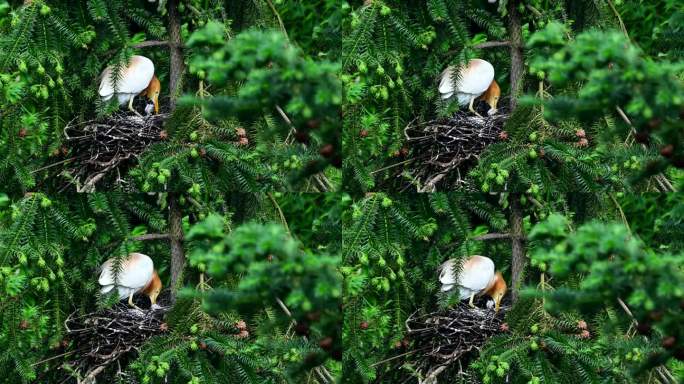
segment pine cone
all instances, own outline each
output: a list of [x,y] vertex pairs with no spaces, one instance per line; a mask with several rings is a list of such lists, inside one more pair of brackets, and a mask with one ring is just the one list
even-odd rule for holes
[[663,348],[668,349],[669,349],[673,348],[676,343],[676,339],[674,336],[670,336],[663,339],[662,344]]
[[660,149],[660,153],[662,156],[668,158],[672,156],[674,149],[673,145],[671,144],[669,144]]
[[326,144],[320,149],[320,153],[323,157],[328,158],[334,153],[334,146],[331,144]]
[[326,337],[319,342],[319,346],[323,349],[327,351],[330,350],[333,344],[333,339],[330,337]]

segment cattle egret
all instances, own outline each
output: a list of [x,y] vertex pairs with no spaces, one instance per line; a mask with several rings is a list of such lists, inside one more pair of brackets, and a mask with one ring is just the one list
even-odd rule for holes
[[101,293],[106,294],[116,287],[118,291],[120,301],[128,296],[128,304],[133,307],[137,308],[133,303],[132,298],[135,293],[141,292],[149,296],[152,306],[156,306],[156,300],[161,290],[162,285],[158,275],[154,267],[152,259],[148,256],[140,253],[132,253],[121,263],[121,267],[116,283],[114,280],[115,274],[113,270],[113,265],[114,259],[107,260],[101,267],[102,271],[99,277],[99,284],[102,286]]
[[442,284],[441,291],[449,291],[456,287],[458,288],[461,300],[469,298],[469,306],[474,307],[473,301],[475,296],[485,294],[491,297],[494,301],[495,311],[498,312],[501,300],[505,294],[507,289],[507,285],[500,272],[495,272],[495,267],[492,260],[483,256],[476,255],[469,258],[462,263],[457,279],[455,275],[456,269],[456,260],[452,259],[448,260],[439,267],[440,273],[439,279]]
[[145,96],[154,102],[154,110],[156,114],[159,111],[158,98],[160,92],[161,86],[159,81],[155,74],[154,64],[151,60],[143,56],[131,56],[130,62],[127,67],[122,70],[118,82],[114,77],[114,68],[110,65],[102,72],[99,93],[103,101],[107,101],[116,96],[120,105],[128,104],[128,109],[139,115],[140,115],[133,107],[133,101],[136,96]]
[[[439,92],[440,92],[442,99],[451,99],[455,94],[460,106],[468,105],[471,112],[481,117],[473,108],[474,99],[481,97],[492,107],[488,111],[488,116],[497,112],[496,108],[500,94],[500,89],[494,78],[495,71],[491,63],[481,59],[474,59],[469,61],[468,65],[460,67],[458,77],[455,79],[455,66],[450,66],[445,69],[440,76]],[[454,85],[454,80],[458,81]]]

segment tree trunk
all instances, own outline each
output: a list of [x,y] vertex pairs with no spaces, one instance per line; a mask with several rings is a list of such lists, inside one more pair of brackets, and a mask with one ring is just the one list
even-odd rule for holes
[[[175,111],[177,99],[180,95],[182,88],[182,77],[185,69],[182,48],[180,16],[178,10],[179,0],[168,0],[168,23],[170,58],[169,83],[170,104],[170,112]],[[178,291],[183,284],[183,272],[185,265],[185,256],[183,245],[182,213],[178,203],[177,196],[172,193],[168,193],[169,215],[169,236],[171,252],[171,279],[170,283],[171,293],[171,301],[175,302]]]
[[168,0],[168,28],[169,36],[170,58],[169,84],[170,104],[170,109],[172,113],[175,109],[177,100],[181,92],[182,86],[182,79],[185,67],[182,50],[181,30],[180,17],[178,10],[179,0]]
[[183,240],[184,236],[182,226],[182,213],[178,204],[177,197],[174,193],[168,193],[169,219],[169,235],[171,254],[171,278],[170,282],[171,294],[171,301],[175,302],[178,289],[183,285],[183,272],[185,265],[185,256],[183,246]]
[[527,258],[524,241],[525,237],[523,227],[523,223],[522,210],[520,204],[520,194],[516,193],[510,193],[510,215],[509,219],[512,253],[511,270],[512,296],[513,302],[517,302],[519,295],[519,291],[524,279],[524,270],[527,264]]
[[[524,241],[523,222],[523,215],[520,203],[520,194],[516,193],[511,193],[509,197],[510,205],[510,216],[509,221],[511,238],[512,254],[511,268],[512,298],[515,303],[519,297],[519,291],[523,282],[524,274],[524,270],[527,264],[527,256]],[[510,75],[510,103],[511,113],[517,106],[517,100],[520,95],[522,90],[524,70],[524,60],[522,48],[522,35],[520,17],[517,8],[519,2],[514,0],[509,0],[507,5],[508,17],[508,29],[510,45],[511,62]]]
[[511,63],[510,76],[510,107],[512,112],[517,106],[517,100],[522,90],[522,85],[524,70],[524,61],[522,47],[522,37],[520,17],[517,9],[518,1],[513,0],[509,0],[507,6],[509,18],[508,29],[510,44]]

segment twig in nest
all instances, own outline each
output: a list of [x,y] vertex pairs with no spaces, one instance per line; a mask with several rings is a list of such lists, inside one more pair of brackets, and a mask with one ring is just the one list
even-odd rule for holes
[[417,159],[412,164],[412,173],[419,182],[418,192],[434,192],[439,183],[455,169],[456,173],[457,179],[449,181],[458,185],[466,183],[460,176],[478,160],[480,155],[486,147],[499,140],[499,135],[508,116],[501,112],[492,116],[482,117],[475,116],[468,112],[458,111],[453,117],[420,123],[411,123],[405,129],[405,135],[412,150],[412,156]]
[[463,370],[464,362],[476,355],[489,338],[500,332],[505,310],[509,307],[501,307],[501,311],[497,313],[489,309],[472,308],[463,302],[445,311],[434,312],[425,314],[414,313],[406,321],[407,334],[413,342],[413,349],[424,351],[413,356],[413,366],[422,376],[421,384],[437,384],[437,376],[445,370],[457,366],[459,375],[467,375]]
[[64,321],[68,337],[81,352],[69,364],[75,372],[82,373],[83,383],[94,382],[95,376],[104,370],[108,365],[124,356],[132,350],[136,350],[148,339],[153,336],[164,332],[168,329],[163,321],[163,317],[169,307],[163,307],[153,310],[142,311],[130,307],[124,304],[118,304],[111,308],[97,312],[77,316],[73,313]]
[[91,120],[80,122],[70,122],[64,129],[66,140],[71,149],[73,160],[68,171],[79,186],[77,192],[91,192],[95,190],[95,184],[101,180],[108,172],[124,164],[130,159],[139,156],[149,145],[162,139],[162,126],[169,114],[150,115],[145,117],[120,112],[100,120]]

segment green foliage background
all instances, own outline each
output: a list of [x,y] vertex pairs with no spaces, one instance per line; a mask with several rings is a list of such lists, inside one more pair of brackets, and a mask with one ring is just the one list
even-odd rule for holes
[[[684,205],[682,194],[612,195],[572,194],[544,203],[551,216],[538,214],[534,204],[523,204],[523,220],[531,262],[526,271],[524,295],[504,317],[510,329],[488,340],[481,354],[464,369],[469,378],[458,375],[459,366],[453,366],[440,376],[439,382],[529,383],[657,382],[655,367],[665,363],[679,378],[683,372],[681,362],[672,357],[681,346],[662,348],[661,343],[671,335],[679,341],[682,290],[681,218],[675,215]],[[393,196],[374,193],[356,201],[343,216],[345,310],[344,327],[345,353],[343,370],[349,382],[419,382],[413,363],[417,353],[406,333],[404,322],[410,314],[434,311],[453,302],[451,297],[440,295],[436,269],[447,258],[461,259],[474,254],[487,255],[510,282],[511,243],[509,239],[481,240],[483,234],[509,232],[510,200],[516,195],[443,193]],[[648,332],[631,324],[632,319],[621,308],[618,298],[624,301],[640,324],[649,324]],[[581,337],[580,321],[587,323],[588,334]],[[666,228],[670,235],[660,236],[661,228]]]
[[[340,337],[336,330],[341,317],[338,301],[341,293],[337,265],[340,259],[339,215],[343,206],[339,195],[259,194],[233,194],[200,201],[205,210],[198,211],[188,202],[183,203],[185,231],[189,234],[186,247],[191,259],[185,274],[187,290],[167,317],[170,333],[150,340],[124,373],[149,384],[171,379],[181,384],[197,378],[201,382],[301,382],[313,368],[325,364],[334,375],[340,373],[335,361],[339,356]],[[165,194],[155,196],[108,193],[104,194],[49,196],[35,193],[15,200],[4,194],[0,208],[0,279],[1,299],[0,365],[5,372],[2,382],[58,382],[68,377],[65,370],[59,369],[69,356],[40,361],[76,349],[65,333],[63,321],[70,313],[85,314],[109,303],[99,296],[96,278],[99,266],[109,257],[120,258],[135,250],[152,256],[163,283],[169,282],[169,247],[165,240],[141,241],[134,239],[140,235],[168,231]],[[240,248],[252,243],[267,253],[246,255],[263,259],[261,264],[251,262],[252,273],[232,268],[215,246],[220,244],[222,249]],[[278,305],[274,297],[281,297],[299,322],[309,313],[319,312],[319,319],[311,324],[308,341],[291,331],[290,319]],[[234,322],[246,321],[251,337],[238,340]],[[333,349],[323,351],[318,343],[325,337],[334,337]],[[113,370],[102,378],[103,382],[115,382],[129,376],[117,376]],[[280,271],[280,284],[273,273],[261,274],[264,268]],[[253,278],[274,278],[254,286]],[[300,264],[310,266],[305,272],[293,268]],[[199,284],[204,269],[208,273],[205,284]],[[149,373],[165,366],[160,377]],[[271,252],[278,256],[268,263],[265,258]],[[203,342],[209,349],[197,350]],[[243,294],[239,286],[250,286]],[[249,300],[249,306],[236,305]],[[270,250],[260,244],[272,244]],[[225,296],[228,292],[243,296]],[[292,292],[285,291],[289,282]]]
[[[684,379],[682,319],[684,244],[684,196],[673,192],[684,187],[683,5],[678,1],[432,0],[335,0],[179,1],[184,65],[179,103],[165,124],[168,137],[150,146],[138,159],[98,184],[99,194],[76,194],[81,182],[68,172],[73,153],[62,133],[67,123],[111,116],[117,106],[98,101],[98,76],[108,64],[120,69],[134,53],[151,57],[162,84],[162,111],[169,105],[169,0],[0,1],[0,370],[0,383],[78,382],[65,368],[75,347],[65,335],[64,320],[71,313],[84,314],[113,304],[111,298],[100,297],[95,279],[102,261],[138,251],[151,255],[164,283],[169,282],[171,253],[167,240],[141,241],[139,235],[169,232],[171,205],[181,213],[186,263],[181,294],[166,318],[170,330],[97,378],[103,383],[420,383],[404,322],[411,313],[445,308],[459,300],[452,294],[440,295],[435,270],[445,260],[479,254],[491,257],[508,282],[511,278],[513,216],[520,214],[526,239],[521,297],[506,315],[508,330],[491,338],[463,367],[467,380],[453,366],[440,375],[439,383],[672,383]],[[473,167],[461,173],[466,182],[458,192],[453,177],[446,177],[435,194],[416,194],[411,170],[414,154],[402,132],[409,122],[448,116],[459,107],[439,100],[435,79],[444,68],[479,56],[493,62],[505,105],[510,99],[510,47],[482,48],[482,44],[510,40],[511,12],[520,14],[524,60],[520,103],[504,125],[508,138],[487,147]],[[497,240],[481,240],[485,234],[503,234]],[[249,333],[240,337],[243,320]]]
[[[339,167],[339,122],[340,87],[335,76],[339,46],[333,42],[339,34],[339,10],[332,1],[302,2],[226,2],[194,0],[179,2],[181,37],[186,70],[182,73],[181,92],[194,100],[176,111],[165,126],[168,138],[147,149],[137,163],[131,162],[116,175],[108,175],[100,187],[106,191],[114,187],[128,191],[185,190],[200,184],[211,192],[233,190],[258,192],[268,190],[326,191],[338,189],[341,182],[335,163]],[[113,65],[115,74],[133,54],[142,54],[152,59],[162,86],[160,100],[163,112],[169,109],[169,48],[164,43],[138,49],[140,43],[168,40],[167,0],[154,3],[138,0],[40,1],[29,2],[0,2],[0,48],[3,53],[0,61],[0,176],[8,191],[55,190],[81,186],[68,171],[75,154],[63,135],[64,125],[111,114],[117,103],[101,103],[97,94],[98,76],[107,65]],[[241,71],[225,72],[221,79],[214,77],[211,68],[216,64],[203,48],[209,48],[205,34],[213,36],[213,49],[218,43],[240,55],[254,49],[257,42],[272,41],[271,56],[239,63]],[[221,106],[223,113],[218,115],[195,104],[219,105],[228,98],[239,104],[242,115],[238,116]],[[301,137],[293,134],[293,129],[305,132],[316,131]],[[255,77],[243,84],[245,71]],[[247,141],[240,140],[239,128],[246,132]],[[277,104],[288,116],[282,117],[275,110]],[[319,152],[328,145],[333,148],[323,156]],[[282,84],[272,83],[273,78],[284,79]],[[280,62],[279,66],[267,68],[272,62]],[[279,50],[282,44],[290,46],[287,50]]]
[[[357,2],[348,9],[349,15],[344,24],[342,63],[346,98],[343,143],[345,154],[344,178],[346,187],[354,192],[417,189],[412,171],[421,153],[414,152],[405,139],[404,130],[407,125],[448,115],[459,106],[438,100],[437,78],[447,65],[458,65],[476,57],[490,61],[495,67],[495,79],[502,87],[501,105],[506,105],[511,95],[510,80],[511,54],[508,46],[481,48],[483,42],[510,41],[509,10],[512,6],[520,16],[523,50],[522,105],[503,126],[508,138],[489,146],[472,169],[461,170],[460,177],[465,180],[465,186],[456,183],[457,175],[448,176],[438,185],[438,190],[523,191],[533,186],[553,192],[572,190],[580,192],[629,191],[671,191],[670,186],[655,186],[653,176],[661,172],[681,185],[681,116],[682,105],[681,18],[684,11],[677,1],[662,1],[642,7],[639,2],[585,1],[499,1],[492,4],[479,1],[428,0],[416,2],[386,1]],[[615,106],[623,108],[636,132],[622,120]]]

